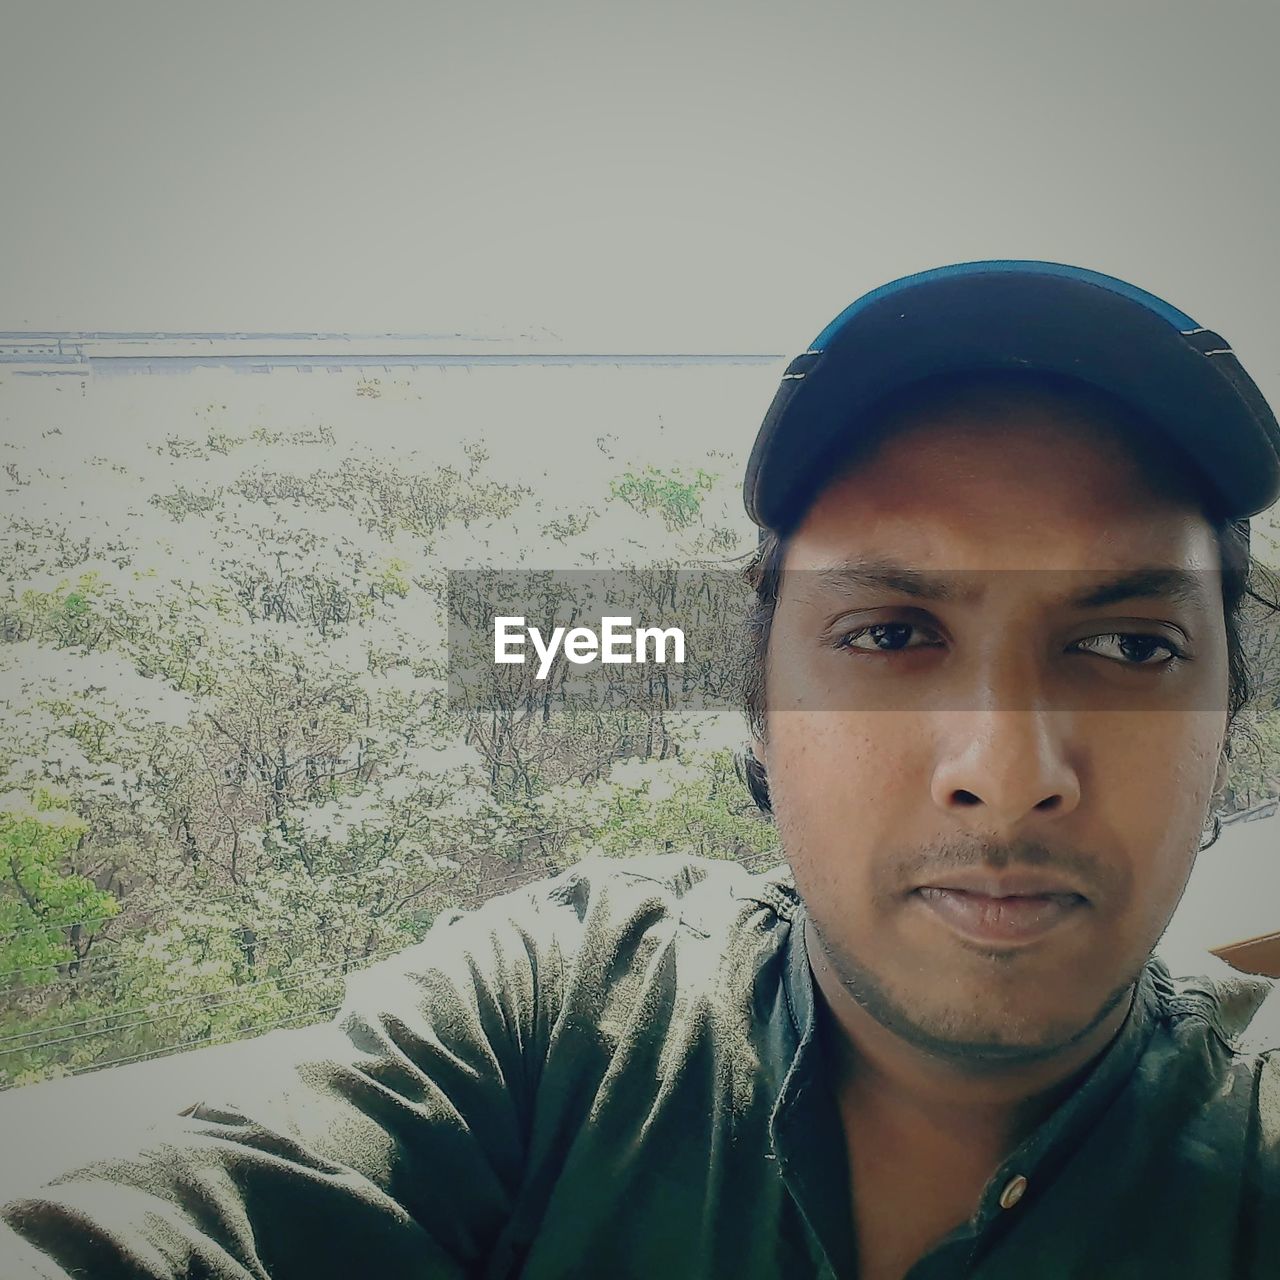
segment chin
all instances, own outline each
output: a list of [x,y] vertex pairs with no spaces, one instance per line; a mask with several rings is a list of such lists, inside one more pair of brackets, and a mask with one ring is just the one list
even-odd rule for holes
[[978,1063],[1025,1062],[1051,1057],[1067,1049],[1096,1024],[1093,1018],[1064,1018],[1060,1014],[1048,1019],[1041,1015],[1023,1017],[975,1017],[971,1009],[961,1017],[918,1018],[903,1036],[925,1051],[951,1059]]
[[1025,1061],[1054,1055],[1068,1047],[1094,1024],[1094,1018],[1065,1015],[1062,1011],[1015,1012],[1008,1009],[984,1010],[971,1004],[962,1010],[908,1008],[868,1010],[877,1020],[913,1046],[933,1056],[972,1061]]
[[997,995],[994,981],[975,985],[973,989],[955,991],[946,1003],[940,1002],[937,986],[918,992],[902,991],[889,979],[843,957],[835,957],[827,950],[843,985],[859,1006],[879,1024],[924,1054],[974,1068],[1031,1063],[1061,1053],[1093,1031],[1128,996],[1137,977],[1136,971],[1090,999],[1082,990],[1054,991],[1042,982],[1021,982]]

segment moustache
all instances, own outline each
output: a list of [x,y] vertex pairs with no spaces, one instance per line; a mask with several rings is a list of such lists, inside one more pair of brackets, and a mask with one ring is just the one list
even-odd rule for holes
[[1116,900],[1124,895],[1131,877],[1126,865],[1092,852],[1034,840],[999,841],[989,840],[952,841],[916,850],[894,861],[892,875],[905,893],[923,886],[971,888],[981,892],[1010,893],[1074,893],[1094,903]]

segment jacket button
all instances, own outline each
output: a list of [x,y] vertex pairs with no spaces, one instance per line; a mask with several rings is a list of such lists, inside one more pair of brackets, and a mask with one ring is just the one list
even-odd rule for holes
[[1027,1178],[1019,1174],[1010,1179],[999,1196],[999,1203],[1002,1208],[1007,1210],[1016,1206],[1023,1196],[1028,1184]]

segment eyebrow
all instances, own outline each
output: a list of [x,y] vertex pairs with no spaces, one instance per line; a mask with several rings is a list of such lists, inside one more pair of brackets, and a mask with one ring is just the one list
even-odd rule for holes
[[916,598],[946,602],[954,601],[975,602],[981,594],[972,587],[960,589],[956,581],[942,576],[898,565],[888,561],[877,561],[849,562],[836,566],[813,570],[800,570],[801,581],[810,582],[821,594],[840,593],[853,589],[887,590]]
[[[802,579],[810,583],[813,592],[824,595],[848,592],[853,589],[887,590],[914,598],[946,603],[977,603],[981,598],[982,590],[977,584],[965,584],[964,580],[978,576],[979,571],[967,572],[958,577],[926,572],[884,560],[852,562],[819,569],[798,571]],[[1202,581],[1205,572],[1181,568],[1137,569],[1092,585],[1081,593],[1065,598],[1064,603],[1075,609],[1099,608],[1131,599],[1158,599],[1180,604],[1203,606],[1206,599]]]
[[1183,568],[1162,568],[1138,570],[1097,585],[1070,600],[1071,606],[1079,608],[1096,608],[1131,599],[1163,599],[1180,604],[1201,605],[1205,603],[1203,584],[1204,571],[1196,571]]

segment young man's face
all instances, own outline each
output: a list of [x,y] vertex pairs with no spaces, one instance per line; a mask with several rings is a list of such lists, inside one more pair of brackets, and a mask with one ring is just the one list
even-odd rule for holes
[[[827,958],[842,983],[877,1021],[928,1052],[970,1063],[1030,1060],[1080,1039],[1118,1005],[1159,938],[1184,890],[1200,841],[1224,742],[1228,667],[1217,540],[1192,493],[1142,460],[1117,435],[1105,404],[1048,391],[978,389],[906,412],[880,447],[822,492],[789,544],[768,654],[766,763],[779,835]],[[1101,590],[1144,570],[1163,570],[1138,589]]]

